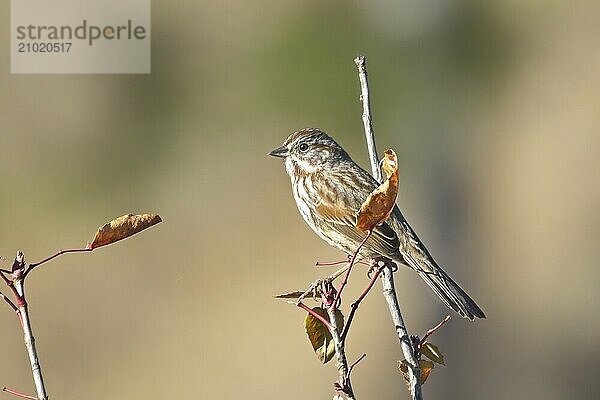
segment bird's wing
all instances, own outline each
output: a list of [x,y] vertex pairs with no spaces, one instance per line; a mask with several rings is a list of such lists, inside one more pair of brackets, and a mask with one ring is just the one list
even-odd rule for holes
[[[337,207],[332,204],[322,203],[316,207],[317,214],[321,217],[323,223],[340,234],[354,242],[356,248],[366,236],[366,232],[361,232],[355,227],[356,219],[356,215],[347,209]],[[398,236],[394,231],[386,222],[374,228],[372,235],[367,241],[364,248],[385,256],[397,255],[400,242]]]

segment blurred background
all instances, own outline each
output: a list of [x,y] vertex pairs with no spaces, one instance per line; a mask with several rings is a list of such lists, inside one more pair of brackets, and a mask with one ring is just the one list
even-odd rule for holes
[[[274,294],[306,287],[308,283],[332,271],[314,269],[315,260],[336,260],[343,256],[318,239],[299,217],[281,161],[265,156],[293,131],[306,126],[318,126],[333,135],[359,163],[368,168],[354,56],[367,54],[378,149],[395,148],[400,160],[401,182],[398,203],[435,258],[481,304],[489,319],[472,323],[455,316],[432,340],[444,351],[447,366],[435,369],[424,388],[426,399],[597,399],[600,393],[600,304],[598,295],[600,126],[600,4],[596,2],[546,2],[437,0],[432,2],[375,0],[369,2],[323,1],[194,2],[173,0],[152,2],[152,73],[148,75],[10,75],[8,28],[0,31],[0,250],[6,268],[20,249],[32,263],[62,248],[85,245],[102,223],[129,212],[159,212],[165,222],[135,237],[88,254],[66,255],[37,270],[28,281],[28,298],[42,366],[51,399],[278,398],[330,398],[337,373],[333,364],[320,365],[305,336],[302,311],[272,298]],[[379,285],[361,306],[347,343],[350,360],[369,355],[353,372],[354,387],[360,399],[409,398],[395,364],[402,356]],[[412,333],[422,334],[449,312],[413,272],[401,270],[395,275],[404,316]],[[31,374],[16,317],[6,306],[0,312],[0,384],[33,393]],[[368,281],[357,269],[347,295],[356,296]],[[9,26],[9,1],[0,5],[2,26]]]

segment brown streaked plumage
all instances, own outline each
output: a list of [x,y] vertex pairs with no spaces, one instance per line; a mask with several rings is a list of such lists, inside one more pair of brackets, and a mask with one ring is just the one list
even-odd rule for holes
[[[348,254],[353,253],[366,235],[355,227],[356,214],[367,197],[378,185],[374,178],[354,162],[341,146],[325,133],[315,128],[306,128],[293,133],[287,138],[282,146],[268,154],[284,159],[287,172],[291,179],[293,194],[300,213],[307,224],[326,242]],[[464,317],[471,319],[485,317],[484,313],[470,297],[438,266],[396,205],[388,221],[375,228],[373,233],[361,250],[360,254],[365,257],[385,256],[399,263],[407,265],[416,271],[446,305]]]

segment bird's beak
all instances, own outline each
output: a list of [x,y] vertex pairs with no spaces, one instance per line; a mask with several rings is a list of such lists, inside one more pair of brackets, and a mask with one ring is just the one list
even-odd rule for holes
[[288,156],[289,154],[289,152],[286,146],[282,146],[280,147],[275,149],[268,153],[268,155],[275,157],[284,158]]

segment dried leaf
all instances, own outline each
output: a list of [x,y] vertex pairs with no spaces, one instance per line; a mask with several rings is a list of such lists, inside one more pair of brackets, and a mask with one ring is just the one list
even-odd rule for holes
[[[420,383],[423,384],[425,383],[431,371],[434,367],[434,363],[428,360],[424,360],[420,359],[419,364],[421,370],[420,379]],[[406,360],[402,360],[399,364],[398,368],[401,371],[406,382],[409,382],[408,369],[408,363]]]
[[394,207],[398,192],[398,166],[396,154],[393,150],[389,149],[384,152],[383,166],[383,170],[388,178],[371,193],[362,205],[357,217],[356,227],[363,231],[370,231],[376,226],[384,222],[390,215]]
[[434,363],[428,360],[423,360],[423,359],[418,363],[420,364],[421,374],[421,381],[420,379],[421,385],[425,383],[431,371],[434,367]]
[[434,362],[445,366],[444,358],[443,354],[442,354],[437,346],[431,343],[427,342],[421,346],[421,354],[425,356]]
[[135,234],[162,221],[162,219],[157,214],[143,214],[137,215],[129,214],[120,217],[100,227],[97,232],[92,242],[87,245],[88,248],[93,249],[113,243],[126,238]]
[[[335,348],[331,334],[326,326],[320,321],[309,313],[305,320],[305,328],[310,342],[319,360],[324,364],[331,360],[335,354]],[[341,332],[343,328],[344,318],[342,313],[338,310],[336,310],[336,320],[338,332]],[[315,307],[311,309],[329,322],[329,319],[327,311],[320,307]]]
[[291,291],[293,292],[282,293],[284,294],[275,295],[274,297],[278,299],[297,299],[301,297],[305,292],[303,291]]

